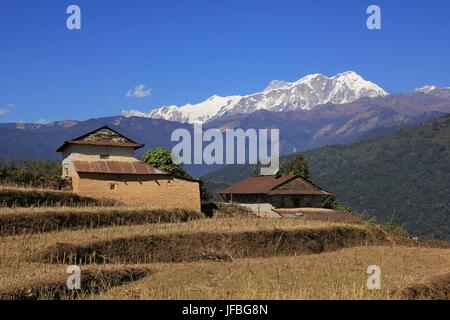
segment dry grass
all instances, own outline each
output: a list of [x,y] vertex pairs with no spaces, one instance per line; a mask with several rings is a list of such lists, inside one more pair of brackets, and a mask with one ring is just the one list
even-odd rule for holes
[[10,207],[29,207],[52,206],[68,206],[72,207],[77,206],[110,206],[119,204],[116,201],[107,199],[97,199],[88,197],[80,196],[71,192],[42,189],[20,188],[11,188],[2,186],[0,189],[0,206],[5,208]]
[[[37,275],[50,273],[54,270],[59,270],[60,266],[49,265],[31,262],[30,257],[42,250],[60,243],[71,243],[76,245],[87,244],[92,242],[124,237],[181,234],[214,233],[263,231],[278,230],[327,229],[325,228],[349,226],[345,224],[295,220],[297,219],[278,219],[244,218],[235,218],[195,220],[184,223],[162,224],[150,224],[131,226],[121,226],[92,229],[88,228],[74,231],[66,230],[48,233],[32,234],[0,237],[0,288],[4,287],[11,283],[36,277]],[[361,225],[354,228],[363,228]]]
[[234,203],[216,202],[212,202],[210,203],[202,204],[202,211],[206,216],[211,217],[228,217],[249,216],[254,216],[256,215],[253,211],[248,208]]
[[[149,269],[149,275],[140,280],[117,287],[107,282],[102,286],[103,290],[98,295],[88,292],[82,299],[261,299],[397,299],[396,291],[400,291],[414,283],[428,283],[431,276],[450,272],[450,249],[413,248],[377,246],[351,248],[315,255],[249,259],[239,259],[231,263],[218,262],[162,263],[143,265],[112,265],[92,266],[88,269],[119,270],[127,268]],[[31,288],[30,284],[41,283],[45,284],[64,283],[67,278],[65,271],[66,266],[58,265],[34,264],[18,264],[15,274],[8,279],[1,278],[0,291],[13,291],[19,288]],[[382,273],[382,290],[367,290],[366,285],[367,276],[366,269],[371,263],[380,266]],[[40,298],[47,299],[52,296],[43,294]]]
[[[321,229],[333,227],[343,227],[349,225],[340,223],[330,223],[315,221],[303,221],[295,219],[270,219],[237,217],[239,218],[233,218],[194,220],[184,223],[158,224],[148,224],[132,226],[118,226],[95,229],[87,228],[80,230],[73,231],[69,230],[64,230],[48,233],[22,235],[1,237],[0,248],[0,262],[12,259],[24,260],[37,251],[56,245],[58,243],[71,243],[77,245],[88,244],[95,241],[100,241],[126,237],[167,235],[176,234],[219,233],[242,232],[252,232],[278,230],[284,230]],[[354,228],[364,228],[363,226],[355,225]]]
[[102,206],[92,205],[84,205],[82,206],[50,206],[28,207],[0,207],[0,216],[13,214],[16,215],[25,215],[30,214],[37,215],[47,213],[86,213],[94,211],[100,213],[107,213],[111,210],[122,210],[126,212],[142,210],[159,210],[163,208],[155,206],[145,206],[141,205],[137,206],[129,205]]
[[0,300],[30,300],[43,299],[50,300],[73,299],[84,299],[93,298],[95,294],[103,292],[126,283],[139,280],[150,274],[150,270],[142,266],[136,267],[119,265],[109,266],[92,266],[89,268],[83,268],[81,272],[81,290],[68,290],[66,283],[69,274],[66,273],[65,266],[58,266],[58,268],[48,268],[44,265],[35,264],[37,265],[28,265],[29,269],[19,269],[18,273],[21,278],[16,281],[10,281],[0,289]]
[[194,220],[184,223],[154,224],[148,224],[132,226],[117,226],[95,229],[88,227],[81,230],[63,230],[51,233],[35,234],[12,236],[3,237],[0,246],[1,253],[5,243],[9,243],[17,248],[23,247],[26,243],[30,244],[33,248],[41,247],[59,242],[84,243],[99,240],[107,240],[113,237],[128,237],[148,235],[161,235],[181,233],[188,234],[205,232],[209,233],[228,232],[251,232],[277,230],[285,230],[314,229],[350,226],[356,228],[364,229],[365,225],[354,225],[343,223],[337,223],[317,221],[307,221],[299,219],[270,219],[247,217],[237,217],[233,218],[214,218],[210,219]]
[[88,242],[82,244],[64,243],[58,243],[34,254],[32,258],[35,261],[43,261],[53,263],[89,264],[96,263],[136,263],[175,262],[205,260],[227,261],[236,258],[247,258],[320,253],[358,245],[377,244],[386,243],[385,234],[379,230],[349,226],[290,230],[265,230],[238,232],[224,232],[170,233],[162,235],[149,234],[130,237],[111,237],[111,239]]
[[[77,298],[94,299],[315,299],[390,299],[395,298],[392,292],[414,283],[422,283],[432,276],[450,272],[450,248],[410,248],[399,246],[363,246],[310,255],[294,255],[303,251],[285,251],[292,255],[250,259],[231,256],[226,262],[201,261],[177,263],[156,263],[135,265],[103,264],[83,266],[81,270],[106,271],[96,282],[96,276],[92,277],[94,290],[88,290]],[[26,293],[31,290],[33,297],[48,299],[55,298],[71,298],[61,289],[67,279],[66,266],[59,264],[47,264],[43,261],[34,261],[30,259],[43,250],[54,248],[59,243],[69,244],[79,247],[102,243],[112,243],[111,248],[120,252],[132,252],[133,247],[118,247],[117,239],[165,239],[169,242],[176,238],[175,245],[186,251],[198,249],[193,242],[187,242],[182,239],[202,239],[207,245],[211,235],[237,235],[230,245],[249,245],[255,236],[267,241],[262,235],[290,233],[309,237],[320,234],[331,239],[339,232],[383,232],[371,225],[315,221],[300,219],[268,219],[253,217],[231,217],[194,220],[186,222],[93,228],[88,225],[80,230],[63,230],[45,233],[35,233],[0,237],[0,293]],[[382,271],[382,289],[378,291],[366,290],[367,266],[372,264],[380,266]],[[122,286],[127,278],[112,276],[107,271],[118,271],[120,276],[127,267],[150,270],[146,277]],[[43,209],[7,209],[0,217],[13,213],[17,215],[41,215]],[[74,208],[44,208],[50,212],[74,212]],[[303,246],[294,236],[285,245]],[[76,208],[79,215],[88,212],[93,208]],[[266,249],[261,243],[256,245],[261,252]],[[341,238],[334,238],[338,249]],[[133,208],[119,208],[132,212]],[[170,250],[166,247],[158,250]]]
[[[153,274],[138,282],[115,288],[96,297],[100,299],[269,299],[391,299],[396,298],[393,292],[415,282],[424,282],[432,275],[450,272],[450,249],[441,249],[394,247],[378,246],[380,247],[356,247],[315,255],[238,260],[233,263],[207,262],[198,262],[178,264],[156,264],[151,267]],[[368,265],[377,264],[382,270],[382,286],[380,290],[368,290],[366,286],[367,276],[366,272]]]
[[26,187],[17,184],[11,183],[3,183],[1,184],[0,185],[0,190],[10,190],[26,192],[30,191],[43,192],[57,192],[66,193],[66,191],[57,190],[49,188]]
[[446,300],[450,300],[450,273],[435,276],[425,282],[419,283],[414,283],[406,287],[401,290],[396,290],[396,297],[407,300],[419,300],[423,299]]
[[129,225],[152,223],[159,223],[180,222],[204,218],[204,215],[198,212],[178,209],[168,210],[143,207],[40,207],[36,208],[11,208],[0,210],[0,236],[5,235],[19,235],[25,233],[47,232],[51,231],[68,229],[97,228],[108,226]]

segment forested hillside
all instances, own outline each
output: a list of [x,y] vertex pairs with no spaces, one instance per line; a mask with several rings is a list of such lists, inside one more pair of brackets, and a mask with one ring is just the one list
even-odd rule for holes
[[[375,217],[377,221],[391,221],[402,224],[411,234],[433,238],[450,239],[450,116],[446,116],[431,122],[425,123],[373,140],[347,145],[330,146],[305,152],[305,157],[309,165],[313,181],[328,190],[335,192],[339,201],[344,202],[355,211]],[[206,175],[207,185],[213,190],[252,174],[252,168],[231,166]]]

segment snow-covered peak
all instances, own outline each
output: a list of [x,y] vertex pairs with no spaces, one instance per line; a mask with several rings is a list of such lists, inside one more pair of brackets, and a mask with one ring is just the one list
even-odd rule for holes
[[432,95],[438,97],[448,99],[450,99],[450,87],[440,87],[432,85],[427,85],[416,89],[415,92],[420,92],[426,94]]
[[347,103],[356,100],[355,97],[367,97],[371,98],[379,96],[385,96],[389,94],[380,87],[372,82],[368,81],[364,79],[357,73],[352,71],[341,73],[329,79],[333,82],[332,83],[335,88],[334,92],[342,92],[347,91],[352,93],[347,96],[347,100],[343,99],[340,103]]
[[215,95],[202,102],[194,104],[187,104],[179,107],[175,106],[164,106],[145,113],[137,111],[122,111],[123,116],[138,116],[192,123],[203,123],[213,118],[217,118],[226,115],[241,113],[250,113],[262,109],[274,111],[282,111],[302,109],[307,110],[311,109],[318,105],[329,103],[339,104],[352,102],[363,97],[375,97],[388,95],[385,91],[375,84],[364,79],[352,70],[347,72],[340,73],[332,77],[328,77],[321,74],[312,74],[293,82],[274,80],[261,92],[244,96],[232,96],[224,97]]
[[285,88],[291,85],[291,83],[285,81],[275,80],[274,80],[269,83],[269,85],[265,88],[264,92],[266,92],[272,90]]
[[179,107],[174,105],[161,107],[153,110],[147,113],[132,110],[130,111],[123,111],[122,115],[129,117],[130,116],[135,116],[169,120],[170,121],[193,123],[202,123],[206,121],[217,114],[220,109],[227,106],[231,107],[235,103],[242,97],[238,96],[231,96],[225,97],[214,95],[204,101],[196,104],[187,104]]
[[438,89],[438,87],[433,85],[426,85],[420,88],[416,88],[415,91],[417,92],[428,93],[437,89]]
[[308,82],[313,81],[319,81],[325,78],[328,79],[327,77],[321,74],[317,73],[315,74],[308,75],[292,83],[292,85],[297,85],[299,84]]
[[[376,96],[380,95],[382,96],[388,94],[383,89],[371,82],[364,79],[354,71],[348,71],[346,72],[340,73],[332,77],[328,77],[319,73],[308,75],[292,83],[284,81],[275,80],[271,82],[264,92],[267,92],[272,90],[291,89],[297,86],[306,85],[317,89],[321,89],[320,86],[324,89],[330,81],[334,87],[342,87],[351,90],[357,91],[363,94],[361,91],[370,91]],[[320,88],[317,88],[318,84]]]
[[227,115],[242,113],[249,113],[263,109],[278,112],[278,111],[299,110],[309,110],[319,105],[330,103],[339,104],[352,102],[363,97],[369,97],[371,98],[388,95],[385,91],[374,83],[365,80],[354,72],[351,71],[338,74],[332,77],[328,77],[321,74],[315,74],[309,75],[291,83],[287,82],[280,83],[280,81],[273,82],[262,92],[242,97],[240,101],[231,108],[224,107],[219,112],[215,118]]

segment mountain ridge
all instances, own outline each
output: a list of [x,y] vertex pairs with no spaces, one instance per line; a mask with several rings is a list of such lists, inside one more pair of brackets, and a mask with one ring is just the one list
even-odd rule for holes
[[450,87],[444,87],[432,86],[429,85],[416,89],[416,92],[420,92],[438,97],[448,99],[450,99]]
[[154,109],[147,113],[133,110],[121,112],[123,116],[137,116],[191,123],[202,123],[228,115],[243,113],[250,113],[262,109],[273,111],[310,110],[318,105],[329,103],[339,104],[352,102],[364,97],[374,98],[380,96],[386,96],[387,92],[377,85],[364,79],[354,71],[347,71],[336,75],[332,77],[328,77],[321,74],[312,74],[293,82],[273,80],[263,91],[243,96],[238,95],[225,97],[215,95],[202,102],[194,104],[187,104],[179,107],[174,105],[170,106],[164,106]]
[[[298,110],[278,112],[261,109],[251,113],[229,115],[209,121],[203,125],[204,129],[217,128],[223,131],[228,128],[256,129],[273,128],[280,128],[280,139],[281,153],[286,154],[338,143],[348,143],[369,136],[378,136],[397,129],[433,119],[450,112],[450,99],[445,99],[417,92],[409,94],[397,94],[374,98],[363,98],[351,103],[318,105],[311,110]],[[82,121],[71,120],[54,122],[46,124],[35,124],[13,123],[0,124],[0,157],[17,157],[21,158],[38,157],[58,158],[53,150],[66,139],[72,138],[106,124],[113,126],[135,140],[146,144],[146,148],[158,146],[170,148],[176,143],[170,141],[171,134],[175,129],[182,128],[192,130],[192,124],[157,119],[134,117],[113,116]]]

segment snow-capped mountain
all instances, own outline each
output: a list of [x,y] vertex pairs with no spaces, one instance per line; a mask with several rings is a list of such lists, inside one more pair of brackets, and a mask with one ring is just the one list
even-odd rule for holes
[[415,90],[417,92],[428,94],[442,98],[449,99],[450,99],[450,87],[445,87],[431,86],[427,85],[427,86],[422,87]]
[[227,97],[213,96],[203,102],[196,104],[188,104],[180,107],[174,106],[164,106],[153,110],[147,113],[136,111],[123,111],[122,115],[129,117],[136,116],[190,123],[201,123],[227,115],[242,113],[249,113],[262,109],[272,111],[310,110],[319,105],[330,103],[339,104],[352,102],[363,97],[373,98],[388,95],[384,90],[372,82],[365,80],[355,72],[350,71],[338,74],[332,77],[327,77],[320,74],[309,75],[295,82],[290,82],[274,80],[268,85],[264,91],[244,96],[231,96]]
[[133,111],[123,111],[122,114],[127,117],[134,116],[143,117],[188,123],[203,123],[218,114],[218,113],[222,108],[231,107],[238,102],[242,98],[239,96],[233,96],[223,97],[215,95],[202,102],[197,104],[187,104],[180,107],[174,105],[170,106],[164,106],[153,110],[147,113],[131,110]]

